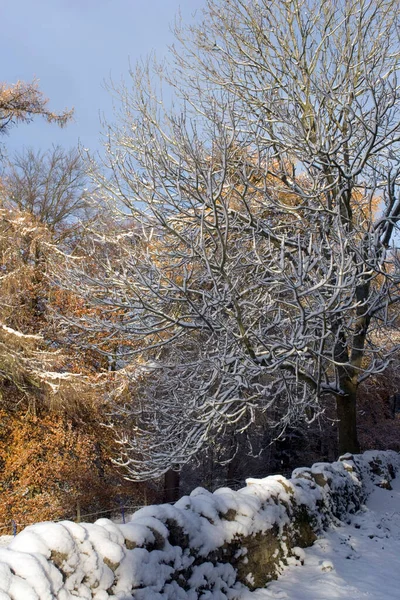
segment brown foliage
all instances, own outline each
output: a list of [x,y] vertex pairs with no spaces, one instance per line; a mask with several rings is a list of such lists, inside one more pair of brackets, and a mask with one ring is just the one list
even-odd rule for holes
[[102,516],[110,516],[111,512],[118,514],[120,501],[130,505],[143,503],[154,500],[154,494],[144,484],[140,485],[125,481],[110,461],[110,437],[105,431],[100,434],[94,427],[76,428],[70,420],[49,414],[38,418],[20,411],[13,413],[0,409],[0,488],[1,492],[0,515],[0,526],[9,529],[12,518],[21,526],[37,521],[45,520],[76,519],[78,502],[83,520],[94,520]]
[[106,416],[104,396],[112,384],[111,377],[104,373],[99,357],[88,351],[77,350],[66,344],[50,317],[52,310],[62,310],[79,316],[86,310],[84,303],[67,291],[58,291],[46,275],[51,252],[56,252],[49,229],[31,214],[14,209],[10,211],[0,208],[0,411],[0,533],[10,533],[12,518],[20,527],[36,521],[75,518],[79,503],[82,519],[89,520],[118,513],[120,501],[130,505],[154,501],[157,489],[128,482],[112,463],[112,457],[118,455],[112,431],[102,426]]

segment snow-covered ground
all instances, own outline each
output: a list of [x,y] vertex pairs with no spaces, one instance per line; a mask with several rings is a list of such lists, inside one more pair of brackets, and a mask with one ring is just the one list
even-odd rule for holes
[[375,489],[369,498],[365,509],[351,518],[351,524],[333,527],[310,548],[304,550],[304,565],[288,567],[277,581],[270,583],[266,589],[243,593],[240,600],[399,600],[400,596],[400,475],[392,483],[393,490]]
[[8,546],[14,538],[13,536],[9,535],[3,535],[5,536],[0,536],[0,548]]

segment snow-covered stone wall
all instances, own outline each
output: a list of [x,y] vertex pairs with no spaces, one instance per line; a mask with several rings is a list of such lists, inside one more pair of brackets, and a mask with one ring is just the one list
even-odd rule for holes
[[17,536],[8,548],[0,549],[0,600],[70,600],[74,599],[165,600],[229,600],[239,599],[244,586],[251,589],[263,586],[278,575],[285,564],[302,561],[302,548],[311,545],[319,533],[331,523],[341,520],[361,507],[373,485],[388,486],[400,466],[399,454],[392,452],[368,452],[355,456],[347,455],[334,463],[317,463],[310,468],[296,469],[290,479],[279,476],[247,480],[246,487],[236,492],[224,487],[211,494],[200,487],[173,505],[148,506],[138,511],[127,524],[117,524],[103,518],[92,524],[78,524],[71,522],[41,523],[28,527]]

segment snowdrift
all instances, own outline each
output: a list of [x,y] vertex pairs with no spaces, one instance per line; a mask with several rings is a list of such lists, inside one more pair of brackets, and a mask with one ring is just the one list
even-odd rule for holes
[[394,452],[369,452],[359,455],[346,455],[334,463],[318,463],[309,468],[295,469],[290,480],[280,476],[246,480],[246,487],[236,492],[224,487],[212,493],[199,487],[173,505],[148,506],[138,511],[127,524],[117,524],[103,518],[92,524],[78,524],[66,521],[59,523],[39,523],[23,530],[6,549],[0,549],[0,600],[60,600],[83,599],[156,600],[239,599],[244,589],[261,587],[278,576],[285,564],[302,561],[302,548],[311,545],[319,533],[331,523],[342,520],[359,509],[375,484],[388,488],[400,465],[399,455]]

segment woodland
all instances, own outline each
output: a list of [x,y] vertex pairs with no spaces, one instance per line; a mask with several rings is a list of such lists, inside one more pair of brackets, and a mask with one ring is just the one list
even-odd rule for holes
[[111,90],[120,103],[114,122],[104,125],[104,150],[99,156],[81,148],[27,149],[9,156],[6,137],[36,118],[64,128],[73,117],[73,111],[52,112],[37,82],[0,83],[0,531],[42,520],[76,519],[93,520],[149,503],[170,501],[199,485],[212,490],[222,486],[240,487],[247,476],[259,477],[370,448],[400,450],[399,285],[400,158],[399,11],[395,0],[209,0],[202,19],[194,24],[177,23],[168,66],[151,58],[131,69],[129,82]]

